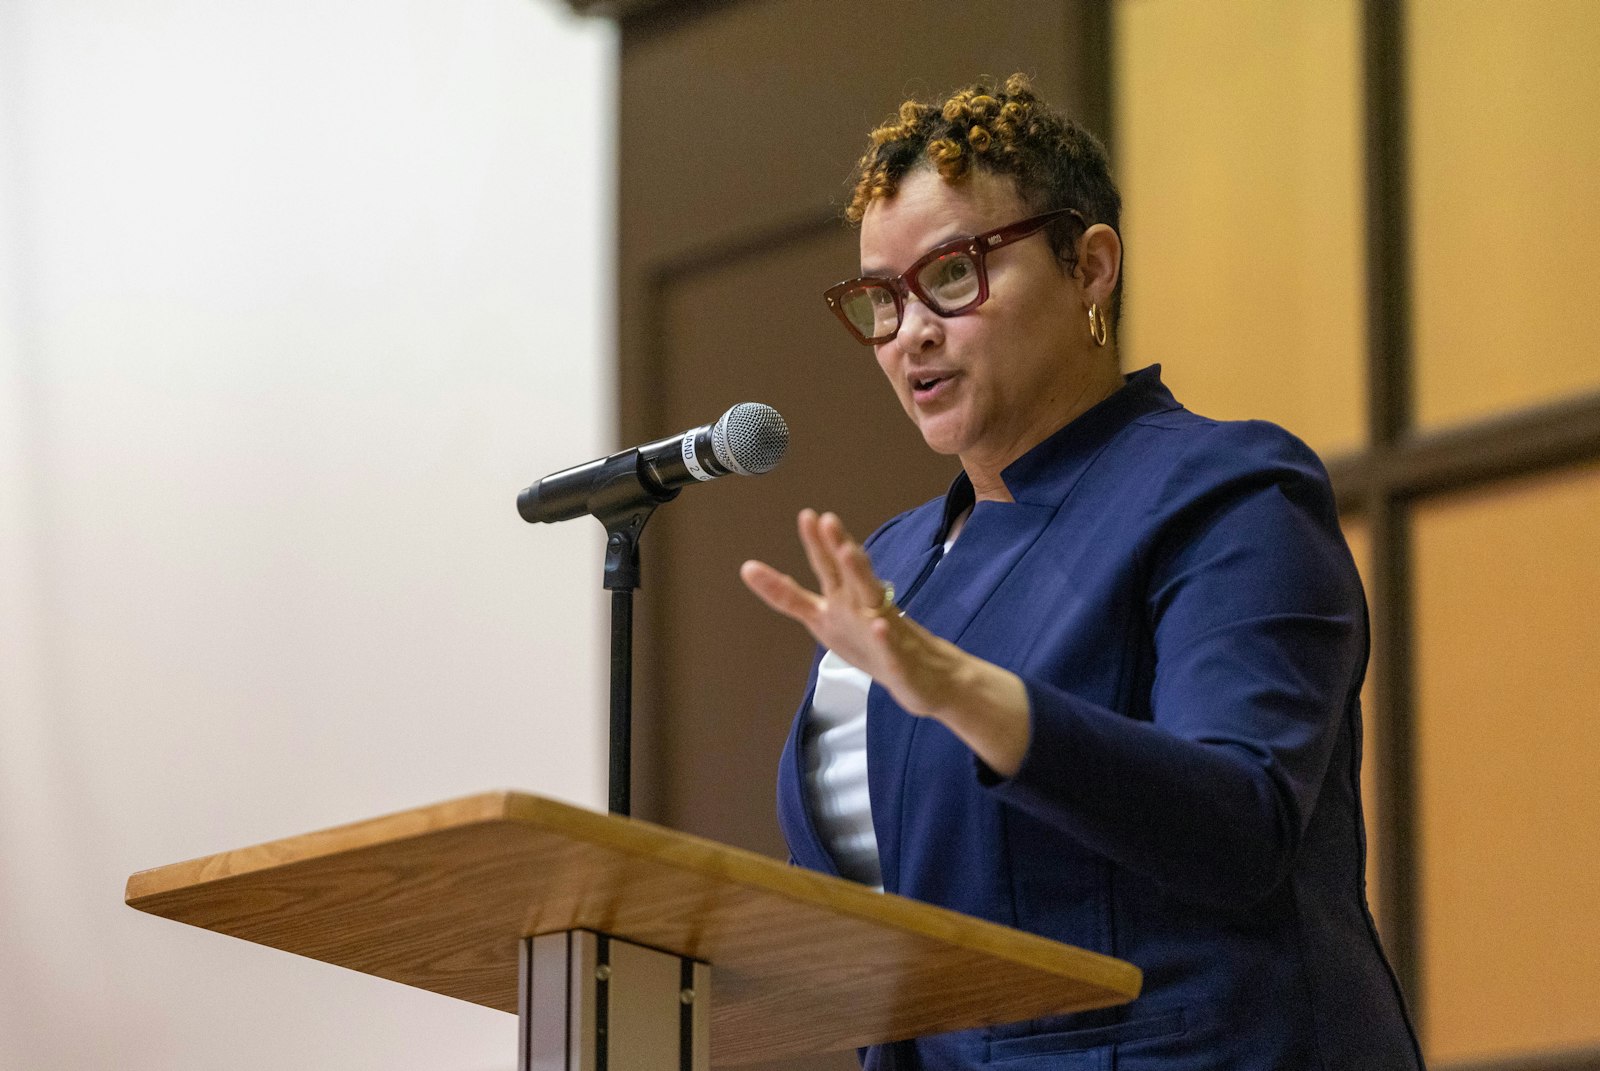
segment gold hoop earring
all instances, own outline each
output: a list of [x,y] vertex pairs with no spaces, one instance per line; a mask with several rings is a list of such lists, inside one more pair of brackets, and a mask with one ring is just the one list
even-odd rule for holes
[[1088,310],[1088,317],[1091,337],[1098,346],[1105,346],[1108,338],[1108,323],[1104,314],[1099,308],[1098,303],[1092,303]]

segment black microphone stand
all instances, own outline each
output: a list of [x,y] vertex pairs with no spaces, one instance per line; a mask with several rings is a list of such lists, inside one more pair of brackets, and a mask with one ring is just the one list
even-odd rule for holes
[[775,409],[758,403],[742,403],[729,409],[716,423],[547,476],[518,495],[518,513],[530,523],[565,520],[587,513],[601,521],[607,532],[603,587],[612,592],[610,687],[610,726],[609,803],[612,814],[629,815],[631,806],[631,723],[633,591],[640,585],[639,538],[654,508],[677,497],[682,486],[734,472],[749,475],[767,472],[781,460],[788,444],[788,427]]
[[611,813],[628,817],[631,810],[631,757],[633,594],[642,581],[639,541],[644,526],[657,506],[678,496],[680,488],[656,492],[643,470],[643,458],[636,450],[609,459],[595,479],[588,503],[589,511],[606,527],[607,535],[602,586],[611,593],[609,803]]

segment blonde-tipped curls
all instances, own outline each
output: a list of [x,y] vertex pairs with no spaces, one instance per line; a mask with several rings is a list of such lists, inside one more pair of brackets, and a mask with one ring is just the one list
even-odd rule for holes
[[859,162],[857,185],[846,215],[853,222],[859,222],[871,201],[892,195],[908,169],[903,152],[894,151],[909,145],[923,146],[927,160],[947,182],[965,177],[976,157],[984,157],[983,165],[1012,173],[1023,161],[1019,158],[1050,146],[1038,142],[1055,141],[1065,132],[1065,124],[1041,105],[1025,75],[1013,74],[998,93],[982,83],[963,89],[937,107],[916,100],[902,103],[895,118],[871,132],[869,149]]
[[[852,198],[844,213],[850,222],[859,224],[872,202],[893,197],[907,174],[924,166],[932,169],[947,182],[959,183],[976,168],[1012,177],[1023,202],[1034,212],[1073,207],[1089,223],[1104,223],[1117,230],[1120,222],[1120,196],[1111,177],[1106,152],[1090,132],[1057,114],[1038,98],[1026,74],[1010,75],[999,88],[982,81],[957,91],[939,105],[908,99],[893,117],[871,132],[867,149],[858,164]],[[1048,230],[1051,247],[1070,271],[1077,266],[1072,222],[1064,221]],[[1110,310],[1114,324],[1120,309],[1120,280]]]

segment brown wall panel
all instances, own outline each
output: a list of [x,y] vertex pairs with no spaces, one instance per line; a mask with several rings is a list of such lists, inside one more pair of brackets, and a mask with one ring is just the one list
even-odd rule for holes
[[915,7],[855,0],[748,0],[684,22],[664,32],[632,33],[624,26],[621,79],[621,219],[623,249],[654,261],[763,230],[774,222],[841,203],[849,169],[864,148],[867,131],[910,94],[935,94],[981,75],[1030,71],[1047,97],[1063,107],[1081,107],[1082,95],[1067,64],[1070,4],[1003,2],[976,7],[947,0],[926,0]]

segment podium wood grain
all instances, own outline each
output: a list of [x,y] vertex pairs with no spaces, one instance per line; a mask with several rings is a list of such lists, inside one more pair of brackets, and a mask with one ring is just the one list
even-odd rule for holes
[[127,883],[126,902],[139,910],[513,1013],[519,938],[578,927],[712,963],[712,1062],[724,1066],[1122,1003],[1138,995],[1142,976],[1127,963],[632,819],[624,819],[517,792],[493,792],[137,873]]

